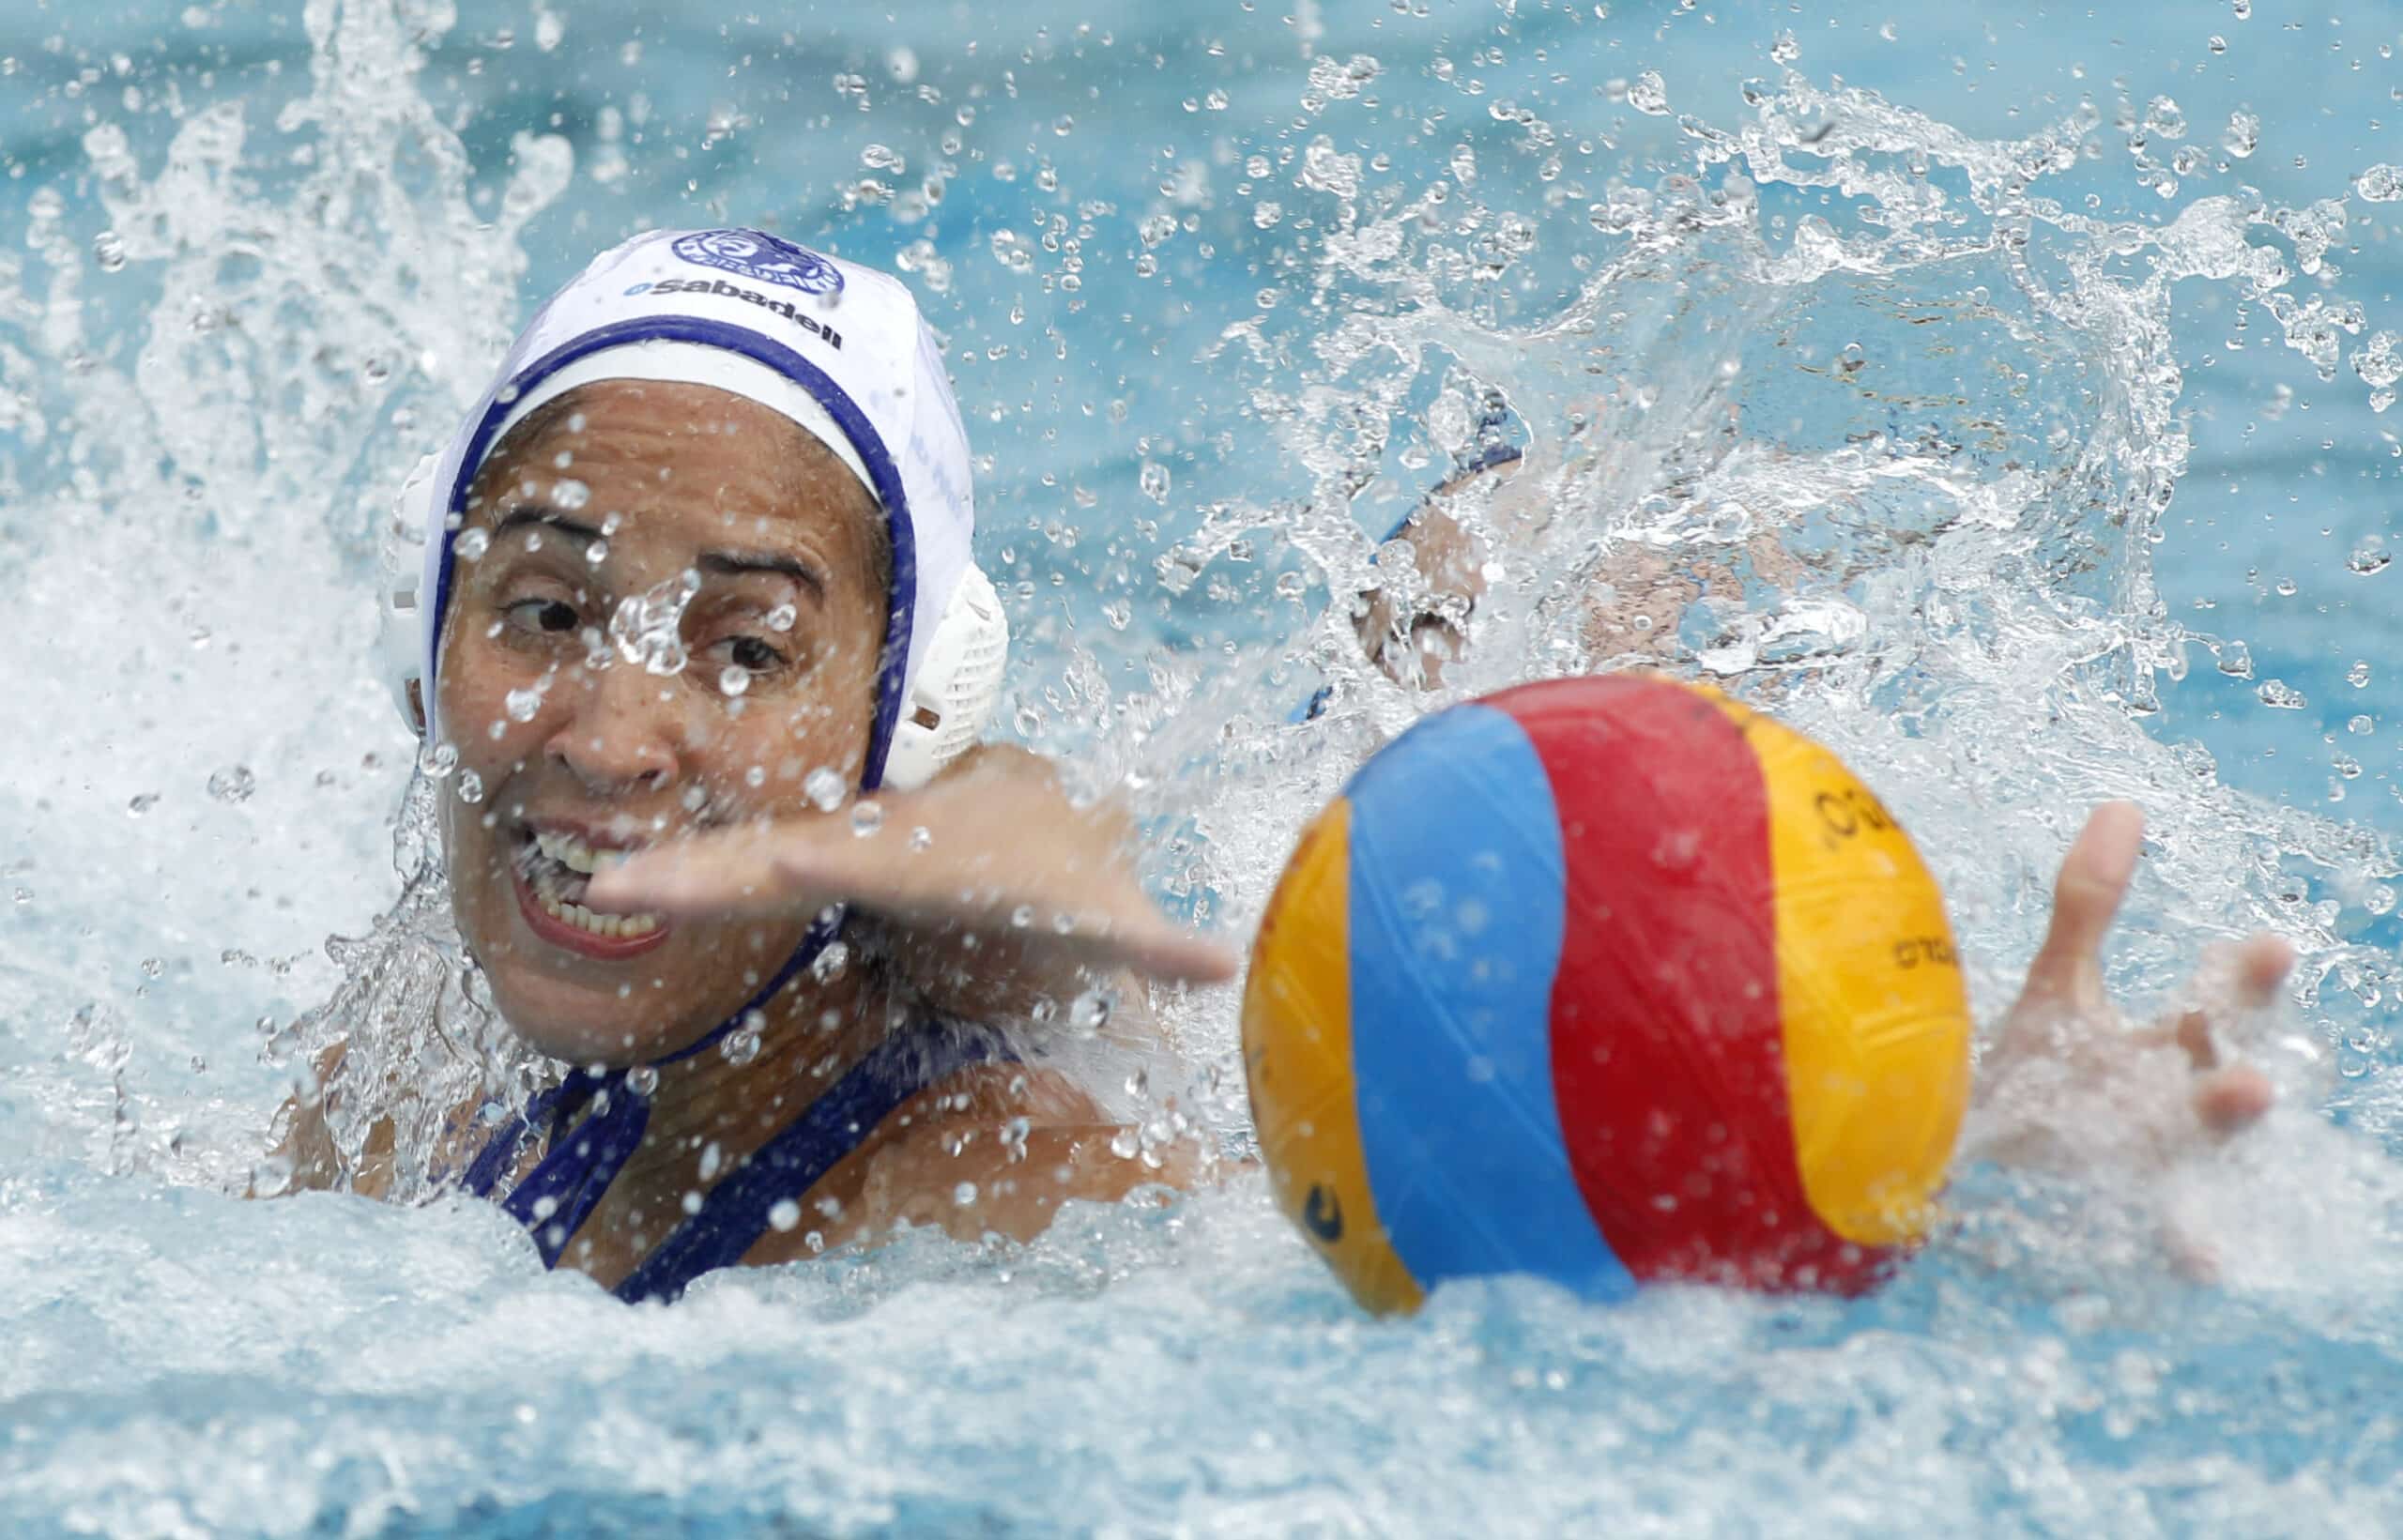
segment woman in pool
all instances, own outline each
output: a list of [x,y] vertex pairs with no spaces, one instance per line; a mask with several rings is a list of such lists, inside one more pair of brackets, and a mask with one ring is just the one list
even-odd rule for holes
[[[1173,926],[1140,892],[1116,812],[1072,801],[1041,759],[976,744],[1007,639],[990,587],[973,567],[970,456],[936,345],[900,282],[753,231],[648,234],[605,254],[540,312],[429,482],[422,658],[406,695],[428,740],[448,747],[481,800],[444,799],[443,840],[457,926],[508,1026],[533,1049],[579,1068],[520,1115],[461,1108],[452,1165],[529,1227],[546,1261],[579,1268],[627,1299],[671,1298],[711,1268],[783,1260],[913,1220],[1024,1236],[1043,1228],[1064,1198],[1118,1198],[1142,1182],[1181,1179],[1190,1153],[1170,1149],[1163,1167],[1111,1152],[1117,1129],[1070,1076],[1030,1060],[995,1024],[1099,1015],[1119,999],[1115,1029],[1141,1029],[1122,975],[1214,981],[1233,971],[1230,955]],[[322,1115],[300,1109],[286,1142],[302,1185],[333,1180]]]

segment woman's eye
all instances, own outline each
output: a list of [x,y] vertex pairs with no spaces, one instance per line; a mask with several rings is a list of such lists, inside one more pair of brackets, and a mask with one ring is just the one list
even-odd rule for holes
[[731,640],[728,649],[729,660],[736,665],[753,673],[768,672],[780,665],[784,660],[776,650],[764,642],[753,637],[738,637]]
[[506,613],[521,629],[555,634],[570,633],[576,629],[579,618],[572,605],[557,599],[527,599],[509,605]]
[[717,679],[727,673],[738,673],[744,677],[744,688],[753,680],[766,680],[788,672],[790,661],[784,652],[764,639],[753,635],[738,634],[721,638],[710,647],[710,655],[718,662],[713,666],[721,672],[708,676]]

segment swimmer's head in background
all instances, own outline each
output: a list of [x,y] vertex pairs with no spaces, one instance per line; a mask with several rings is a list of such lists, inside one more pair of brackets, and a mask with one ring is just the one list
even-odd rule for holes
[[722,389],[783,415],[824,444],[867,489],[886,520],[893,559],[888,618],[863,788],[917,786],[974,742],[999,694],[1007,643],[1006,622],[992,588],[972,560],[972,480],[966,438],[938,348],[909,290],[893,277],[751,230],[647,233],[604,253],[540,310],[443,455],[421,465],[403,493],[402,533],[422,532],[418,572],[390,560],[384,618],[387,673],[405,716],[433,742],[443,738],[436,688],[443,621],[452,587],[452,553],[469,487],[486,458],[518,422],[572,389],[611,378],[693,383]]

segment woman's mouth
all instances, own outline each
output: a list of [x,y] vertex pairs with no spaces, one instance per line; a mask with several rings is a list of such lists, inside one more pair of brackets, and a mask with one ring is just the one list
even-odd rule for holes
[[620,960],[646,952],[665,941],[671,928],[663,917],[653,913],[613,914],[593,909],[583,903],[590,876],[598,869],[630,859],[632,850],[592,847],[580,834],[521,826],[512,868],[513,881],[521,910],[530,929],[546,942],[601,960]]

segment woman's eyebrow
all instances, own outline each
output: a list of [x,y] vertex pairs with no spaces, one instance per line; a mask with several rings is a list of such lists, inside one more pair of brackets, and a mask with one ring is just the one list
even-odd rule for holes
[[537,526],[552,528],[573,539],[588,543],[604,539],[604,532],[598,527],[574,519],[559,510],[542,504],[525,504],[513,508],[500,519],[494,530],[493,538],[496,541],[519,527]]
[[748,573],[763,573],[786,576],[808,590],[816,601],[822,604],[827,591],[823,576],[812,565],[787,554],[751,550],[720,550],[702,553],[697,564],[702,571],[719,575],[741,575]]
[[[785,576],[805,589],[822,605],[827,588],[823,575],[807,562],[788,554],[753,550],[718,550],[702,553],[696,564],[701,571],[716,575],[769,574]],[[605,532],[548,505],[526,504],[513,508],[499,520],[493,534],[496,541],[519,528],[532,526],[547,527],[587,544],[603,540]]]

